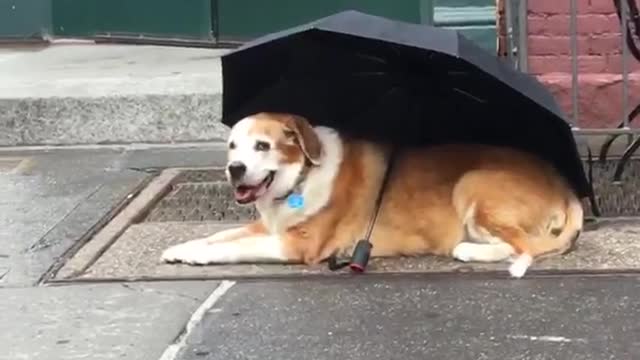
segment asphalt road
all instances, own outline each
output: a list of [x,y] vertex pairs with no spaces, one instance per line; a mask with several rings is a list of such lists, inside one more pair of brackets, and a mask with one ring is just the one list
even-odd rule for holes
[[332,359],[447,359],[451,360],[474,359],[595,359],[636,359],[640,353],[640,281],[636,277],[507,279],[487,281],[457,278],[428,280],[414,278],[362,278],[333,280],[246,283],[236,284],[209,309],[200,323],[188,336],[178,358],[186,360],[217,359]]

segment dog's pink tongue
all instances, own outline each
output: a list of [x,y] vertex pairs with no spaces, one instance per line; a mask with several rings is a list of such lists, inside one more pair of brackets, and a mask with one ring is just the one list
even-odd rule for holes
[[243,187],[236,188],[235,191],[235,197],[238,202],[245,202],[252,201],[256,196],[257,188],[249,187],[241,186]]

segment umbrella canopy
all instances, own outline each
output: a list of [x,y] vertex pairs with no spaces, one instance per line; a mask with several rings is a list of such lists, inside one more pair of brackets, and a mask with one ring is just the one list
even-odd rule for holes
[[230,126],[244,117],[259,112],[287,112],[305,117],[316,125],[331,126],[351,135],[408,146],[420,146],[439,143],[468,142],[516,147],[534,153],[552,163],[569,181],[580,196],[589,196],[591,192],[569,123],[550,92],[532,76],[518,71],[478,46],[456,31],[396,21],[353,11],[345,11],[313,22],[256,39],[222,57],[223,81],[223,123]]

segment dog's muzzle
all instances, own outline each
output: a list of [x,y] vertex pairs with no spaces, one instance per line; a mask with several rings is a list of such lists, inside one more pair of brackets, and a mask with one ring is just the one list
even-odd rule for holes
[[236,201],[240,204],[245,204],[252,203],[266,193],[273,181],[276,173],[275,171],[270,171],[264,179],[259,183],[255,185],[243,184],[234,183],[234,193]]
[[228,164],[227,169],[229,173],[229,175],[232,181],[238,181],[242,179],[246,173],[247,168],[245,164],[241,162],[237,161],[235,161]]

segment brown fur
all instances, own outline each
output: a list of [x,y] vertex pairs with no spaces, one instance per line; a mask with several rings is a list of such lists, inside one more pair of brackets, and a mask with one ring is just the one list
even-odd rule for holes
[[[567,184],[550,165],[531,155],[511,149],[477,145],[443,145],[405,151],[397,155],[382,207],[371,240],[373,244],[372,256],[420,255],[431,254],[450,256],[454,247],[465,239],[465,232],[496,237],[512,245],[516,253],[537,256],[562,252],[571,245],[565,237],[555,236],[553,232],[563,227],[568,220],[567,207],[574,195]],[[311,264],[322,261],[336,251],[348,254],[357,240],[363,237],[374,208],[374,204],[386,168],[388,149],[363,141],[345,139],[343,158],[338,175],[334,182],[330,201],[323,209],[307,220],[287,230],[283,237],[287,254],[292,260]],[[308,126],[291,116],[261,113],[256,130],[282,140],[282,126],[296,129],[301,152],[313,158],[318,158],[321,150],[317,138],[309,134]],[[302,161],[295,149],[282,144],[277,149],[283,153],[285,161]],[[266,231],[263,226],[253,224],[250,231]]]
[[253,116],[259,120],[252,129],[251,133],[259,133],[268,136],[276,142],[278,150],[284,155],[284,162],[291,163],[296,161],[300,161],[303,156],[314,163],[318,162],[322,152],[321,144],[313,129],[305,119],[297,116],[281,114],[277,116],[262,113]]

